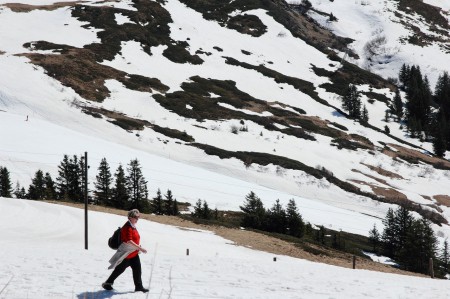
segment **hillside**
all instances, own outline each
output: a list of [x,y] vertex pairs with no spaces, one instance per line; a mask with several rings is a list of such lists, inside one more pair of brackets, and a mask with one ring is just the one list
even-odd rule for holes
[[[123,224],[125,217],[98,212],[89,212],[89,223],[96,223],[89,228],[89,250],[84,250],[83,227],[83,210],[75,208],[28,200],[0,198],[1,211],[9,211],[0,218],[0,225],[3,230],[2,246],[0,258],[0,297],[9,299],[28,298],[176,298],[277,298],[365,298],[369,296],[376,298],[414,298],[419,294],[424,298],[437,299],[446,298],[448,281],[357,269],[353,270],[255,250],[239,246],[209,231],[201,229],[184,229],[142,219],[137,223],[142,243],[149,253],[140,255],[144,284],[150,288],[149,294],[133,293],[134,288],[129,270],[116,280],[113,293],[103,290],[100,286],[110,272],[107,268],[109,259],[114,251],[108,248],[106,240],[111,233],[111,227]],[[14,255],[8,252],[14,246]]]
[[[393,120],[385,121],[385,111],[393,98],[395,87],[389,78],[396,77],[402,63],[420,65],[433,87],[439,74],[450,68],[448,41],[448,7],[432,8],[427,4],[418,8],[405,1],[385,1],[372,4],[366,1],[347,2],[311,1],[313,7],[304,15],[283,0],[192,1],[174,0],[82,1],[23,1],[19,4],[0,0],[0,73],[0,165],[9,168],[14,181],[26,186],[38,168],[57,176],[57,167],[64,154],[89,153],[90,183],[95,180],[96,170],[101,158],[106,157],[114,169],[137,157],[142,163],[152,197],[158,188],[172,191],[179,201],[194,203],[200,198],[221,210],[238,210],[248,192],[252,190],[260,196],[268,208],[278,199],[285,205],[290,198],[296,199],[304,219],[318,225],[366,235],[374,223],[379,227],[388,208],[404,205],[434,222],[439,237],[448,237],[450,162],[433,156],[431,143],[411,138],[405,128]],[[351,119],[342,108],[342,96],[349,83],[355,84],[368,111],[369,121],[365,124]],[[368,42],[380,36],[387,37],[369,57],[365,49]],[[317,209],[332,213],[333,217],[324,217],[315,213]],[[331,12],[337,17],[336,21],[326,22]]]

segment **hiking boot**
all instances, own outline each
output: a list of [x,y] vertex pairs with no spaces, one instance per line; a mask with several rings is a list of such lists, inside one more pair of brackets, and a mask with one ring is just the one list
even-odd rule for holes
[[138,291],[145,293],[147,293],[149,290],[141,286],[140,287],[136,287],[135,290],[135,292],[140,292]]
[[112,284],[113,283],[109,283],[105,282],[103,284],[102,282],[102,287],[106,290],[111,290],[113,289]]

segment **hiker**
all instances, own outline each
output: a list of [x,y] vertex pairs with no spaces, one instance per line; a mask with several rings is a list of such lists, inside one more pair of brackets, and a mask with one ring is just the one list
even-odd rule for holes
[[141,264],[139,256],[139,252],[147,253],[147,250],[140,246],[140,236],[136,228],[136,224],[140,217],[140,212],[136,209],[128,211],[128,220],[121,229],[121,238],[122,242],[117,251],[109,261],[111,265],[108,269],[114,269],[110,276],[102,285],[103,288],[107,290],[113,290],[112,286],[116,278],[120,275],[130,266],[132,270],[134,284],[135,286],[135,291],[148,292],[148,289],[143,288],[141,274],[142,276]]

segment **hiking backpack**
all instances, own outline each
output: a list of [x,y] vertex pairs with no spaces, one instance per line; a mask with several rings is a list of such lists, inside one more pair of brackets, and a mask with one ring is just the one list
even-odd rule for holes
[[108,239],[108,246],[112,249],[117,250],[121,243],[122,243],[121,236],[121,227],[118,228],[118,229],[114,231],[113,235]]

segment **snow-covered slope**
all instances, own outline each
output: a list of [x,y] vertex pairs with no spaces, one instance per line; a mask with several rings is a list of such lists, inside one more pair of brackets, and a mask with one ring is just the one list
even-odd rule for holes
[[[384,216],[394,199],[405,198],[421,209],[450,219],[450,209],[438,201],[437,196],[447,196],[450,179],[449,167],[434,168],[437,162],[427,160],[432,145],[408,138],[398,123],[384,122],[386,103],[363,96],[362,100],[369,110],[370,124],[380,130],[363,126],[341,115],[341,97],[320,86],[331,81],[317,72],[336,73],[343,65],[307,42],[294,36],[294,31],[277,21],[277,16],[261,8],[228,12],[229,18],[245,15],[258,19],[267,29],[259,36],[240,33],[224,26],[177,0],[159,1],[86,1],[77,5],[64,1],[21,1],[24,5],[0,5],[0,165],[9,168],[14,181],[26,186],[38,168],[57,175],[57,167],[64,154],[89,154],[89,181],[94,182],[98,163],[105,156],[114,171],[119,164],[126,165],[131,159],[139,158],[149,184],[150,197],[160,188],[163,192],[170,188],[178,200],[195,203],[199,198],[222,210],[238,210],[246,194],[253,190],[269,208],[278,198],[284,204],[294,197],[306,221],[365,235]],[[419,63],[427,75],[434,80],[440,72],[450,67],[448,57],[437,44],[421,48],[402,44],[397,40],[407,32],[382,11],[393,10],[393,1],[376,2],[366,5],[352,1],[311,1],[314,7],[327,11],[332,8],[339,21],[325,24],[337,34],[355,39],[350,46],[361,58],[346,58],[363,67],[368,66],[362,51],[365,43],[379,27],[389,40],[385,47],[396,51],[388,63],[369,66],[385,78],[395,76],[401,63]],[[271,163],[247,163],[238,157],[222,159],[171,135],[165,135],[153,125],[184,133],[198,144],[232,152],[257,152],[271,158]],[[111,122],[122,116],[145,122],[144,128],[124,130]],[[378,87],[360,84],[358,90],[392,98],[394,93],[387,85]],[[336,180],[358,187],[359,193],[340,187],[330,179],[310,174],[314,170],[331,172]],[[414,154],[422,155],[418,164],[407,162],[405,156],[392,157],[405,149],[414,149]],[[302,163],[309,171],[277,164],[278,156]],[[178,57],[170,51],[177,44],[192,62],[174,62]],[[338,149],[336,144],[346,138],[366,148]],[[135,78],[158,79],[163,86],[133,85],[140,81]],[[199,97],[206,104],[215,104],[207,118],[198,103]],[[450,236],[448,226],[436,227],[442,236]],[[105,44],[109,35],[122,38],[117,43]],[[317,211],[330,211],[335,217],[322,217]],[[150,10],[153,14],[139,14],[137,7]],[[192,89],[193,101],[186,100],[188,87]],[[391,136],[382,133],[385,125],[390,128]],[[305,130],[311,138],[297,137]],[[234,134],[232,128],[247,128]],[[377,196],[388,204],[374,200]],[[310,132],[309,122],[315,123]],[[153,21],[161,23],[148,26]]]
[[[342,268],[278,255],[275,263],[273,255],[238,246],[208,231],[181,229],[140,219],[137,225],[143,245],[149,253],[140,255],[143,271],[143,283],[150,288],[149,294],[135,293],[130,270],[122,274],[115,282],[113,292],[104,291],[100,286],[110,273],[108,261],[114,252],[107,247],[107,239],[115,226],[120,226],[126,221],[126,217],[96,212],[89,212],[89,250],[84,250],[84,213],[81,209],[24,200],[0,198],[2,237],[0,241],[0,298],[16,299],[21,298],[128,298],[287,298],[306,298],[310,299],[329,298],[416,298],[418,293],[423,298],[447,298],[448,281]],[[189,257],[185,254],[189,248]]]

